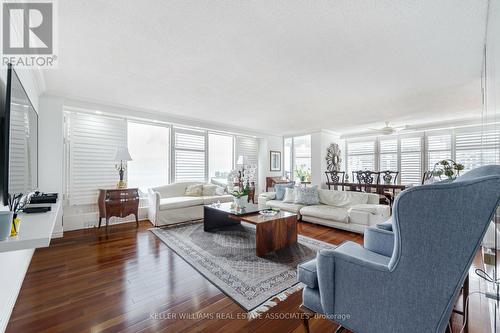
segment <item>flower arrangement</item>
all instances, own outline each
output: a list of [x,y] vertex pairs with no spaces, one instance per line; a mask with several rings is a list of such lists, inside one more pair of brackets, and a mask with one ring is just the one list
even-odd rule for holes
[[434,165],[434,169],[432,171],[432,175],[441,179],[443,175],[447,177],[448,177],[448,179],[452,180],[459,176],[460,171],[464,170],[464,165],[456,162],[454,160],[448,159],[446,160],[442,160],[438,162]]
[[240,188],[238,190],[234,190],[230,193],[236,198],[238,198],[238,199],[248,195],[250,193],[250,189],[248,186],[244,186],[246,187]]
[[295,174],[296,178],[300,179],[300,181],[306,181],[310,179],[311,175],[311,171],[310,169],[306,169],[306,165],[301,165],[295,169]]

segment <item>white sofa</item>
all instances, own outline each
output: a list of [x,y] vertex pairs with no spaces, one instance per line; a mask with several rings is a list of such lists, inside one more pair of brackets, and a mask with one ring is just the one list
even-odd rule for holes
[[203,219],[203,206],[214,203],[218,201],[223,202],[229,202],[233,201],[233,196],[228,194],[209,196],[201,196],[197,197],[184,195],[186,190],[187,186],[191,185],[200,184],[199,182],[180,182],[148,189],[148,197],[149,201],[148,218],[155,226],[159,226],[194,220]]
[[360,233],[364,233],[364,228],[386,221],[390,216],[390,207],[386,205],[379,205],[379,195],[374,194],[359,192],[319,189],[320,204],[307,206],[293,203],[287,203],[276,199],[276,192],[268,192],[260,194],[258,199],[259,205],[264,205],[271,208],[277,208],[298,214],[300,218],[304,221],[337,228]]

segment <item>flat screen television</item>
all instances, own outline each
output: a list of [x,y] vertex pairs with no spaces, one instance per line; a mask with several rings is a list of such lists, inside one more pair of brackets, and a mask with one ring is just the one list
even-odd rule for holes
[[3,204],[7,205],[8,194],[21,193],[26,193],[38,189],[38,114],[34,107],[15,70],[9,64],[7,74],[6,87],[3,106],[0,110],[0,193]]

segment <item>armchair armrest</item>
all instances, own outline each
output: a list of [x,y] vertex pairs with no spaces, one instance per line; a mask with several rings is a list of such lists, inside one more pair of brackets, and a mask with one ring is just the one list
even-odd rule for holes
[[369,271],[377,270],[375,271],[389,272],[389,264],[390,258],[370,251],[358,244],[353,242],[345,242],[333,250],[321,250],[317,256],[317,269],[318,283],[320,291],[320,297],[321,305],[325,314],[334,314],[335,286],[335,268],[340,262],[344,262],[350,265],[357,265],[362,266]]
[[394,249],[394,233],[391,231],[377,227],[381,224],[376,227],[370,227],[365,229],[364,238],[364,248],[379,254],[389,257],[391,257]]
[[159,211],[160,199],[161,199],[160,194],[160,193],[151,189],[148,189],[148,199],[149,203],[148,210],[148,218],[152,223],[156,225],[156,218]]

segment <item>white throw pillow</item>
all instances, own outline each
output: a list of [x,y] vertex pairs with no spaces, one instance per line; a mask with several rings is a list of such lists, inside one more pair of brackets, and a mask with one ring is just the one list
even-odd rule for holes
[[218,186],[213,184],[204,184],[203,187],[202,195],[205,196],[215,196],[216,194],[216,190]]
[[295,193],[294,188],[286,188],[283,200],[284,203],[294,203],[295,199]]
[[220,196],[224,195],[225,194],[225,190],[224,188],[220,186],[216,186],[215,195]]
[[203,191],[203,184],[194,184],[196,185],[191,185],[187,186],[187,187],[184,194],[186,196],[191,196],[198,197],[202,195]]

